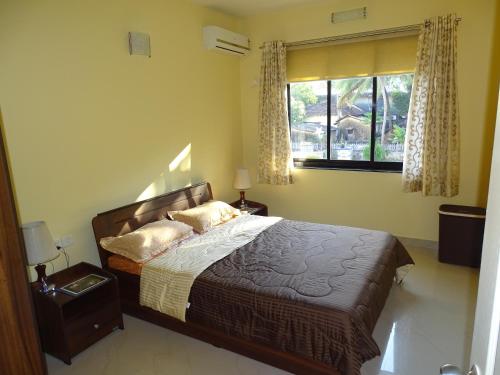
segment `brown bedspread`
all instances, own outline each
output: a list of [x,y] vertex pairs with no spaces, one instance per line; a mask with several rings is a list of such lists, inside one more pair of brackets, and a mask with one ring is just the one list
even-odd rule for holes
[[228,334],[246,339],[309,358],[336,367],[343,375],[359,375],[362,363],[381,353],[371,335],[391,287],[397,267],[414,262],[401,243],[388,233],[363,229],[282,220],[263,232],[253,241],[212,265],[197,278],[191,290],[187,320],[197,322]]

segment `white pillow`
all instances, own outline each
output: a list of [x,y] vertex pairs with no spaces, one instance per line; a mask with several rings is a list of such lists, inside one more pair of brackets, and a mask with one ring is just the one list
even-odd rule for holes
[[100,243],[103,248],[113,253],[123,256],[140,263],[145,262],[157,255],[173,246],[182,240],[185,239],[193,234],[193,227],[180,222],[164,219],[156,222],[149,223],[134,231],[118,237],[108,237],[100,239]]
[[168,213],[171,218],[191,226],[199,233],[205,232],[215,226],[228,221],[241,214],[240,210],[237,209],[224,202],[211,200],[203,204],[190,209],[179,211],[169,211]]

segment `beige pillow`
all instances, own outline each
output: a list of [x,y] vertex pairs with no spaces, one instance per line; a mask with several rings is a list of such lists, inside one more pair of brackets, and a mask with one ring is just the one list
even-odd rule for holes
[[193,234],[193,227],[180,222],[164,219],[156,222],[149,223],[134,231],[124,235],[116,237],[108,237],[100,239],[100,243],[103,248],[113,253],[124,256],[136,262],[144,262],[164,251]]
[[169,216],[173,219],[184,223],[193,227],[198,233],[202,233],[215,226],[228,221],[237,216],[241,215],[241,211],[224,202],[212,200],[193,208],[181,211],[169,211]]

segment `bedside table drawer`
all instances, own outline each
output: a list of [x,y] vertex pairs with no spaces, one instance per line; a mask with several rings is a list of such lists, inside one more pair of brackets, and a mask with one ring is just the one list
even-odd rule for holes
[[121,314],[119,305],[115,303],[111,303],[101,307],[97,310],[81,318],[67,322],[66,331],[69,348],[69,351],[73,354],[79,353],[83,350],[111,332],[115,327],[119,326],[121,319]]

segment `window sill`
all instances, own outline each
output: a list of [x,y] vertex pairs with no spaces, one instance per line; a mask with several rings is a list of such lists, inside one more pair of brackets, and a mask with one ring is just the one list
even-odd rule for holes
[[358,172],[367,172],[390,173],[402,173],[402,163],[392,162],[380,162],[352,161],[339,161],[317,160],[300,160],[294,159],[294,167],[297,169],[308,169],[331,170],[351,171]]

